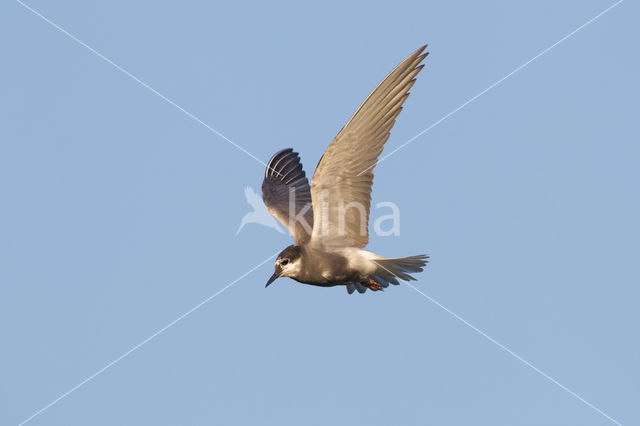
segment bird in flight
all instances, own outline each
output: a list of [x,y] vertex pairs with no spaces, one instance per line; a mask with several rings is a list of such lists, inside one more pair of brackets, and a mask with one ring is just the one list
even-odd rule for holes
[[410,274],[422,271],[427,262],[428,255],[388,258],[364,249],[368,242],[368,225],[374,168],[418,73],[425,66],[420,64],[429,52],[423,53],[426,45],[417,50],[403,61],[373,90],[330,144],[319,162],[309,185],[298,154],[290,148],[277,152],[268,163],[262,186],[263,201],[270,213],[287,228],[293,237],[295,244],[287,247],[279,254],[275,262],[275,272],[266,283],[267,287],[279,277],[289,277],[302,283],[325,287],[344,285],[349,293],[382,290],[390,284],[399,285],[398,279],[415,280]]

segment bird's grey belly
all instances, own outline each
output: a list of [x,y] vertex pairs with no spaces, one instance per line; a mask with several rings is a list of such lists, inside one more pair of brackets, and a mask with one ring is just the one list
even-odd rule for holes
[[301,273],[295,279],[300,282],[313,285],[328,287],[338,285],[345,285],[350,283],[359,281],[363,278],[358,271],[349,268],[347,259],[341,256],[330,253],[314,253],[305,260]]

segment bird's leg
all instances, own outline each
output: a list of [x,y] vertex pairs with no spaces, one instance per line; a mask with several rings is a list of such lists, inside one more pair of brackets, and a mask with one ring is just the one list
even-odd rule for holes
[[367,277],[366,280],[361,282],[362,285],[372,290],[373,291],[383,291],[383,289],[382,285],[378,283],[370,277]]

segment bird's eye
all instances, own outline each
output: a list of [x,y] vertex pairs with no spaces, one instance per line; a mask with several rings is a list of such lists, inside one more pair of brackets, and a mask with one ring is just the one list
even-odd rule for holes
[[289,260],[288,259],[284,259],[283,261],[282,259],[281,265],[283,265],[283,266],[288,264],[289,262]]

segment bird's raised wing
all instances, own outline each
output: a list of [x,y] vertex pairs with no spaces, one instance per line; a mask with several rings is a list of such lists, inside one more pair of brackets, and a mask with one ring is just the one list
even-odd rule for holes
[[309,241],[313,224],[313,211],[309,184],[298,155],[293,149],[287,148],[275,154],[268,163],[262,187],[262,194],[264,203],[271,214],[287,228],[293,237],[296,245],[300,245]]
[[314,223],[312,235],[312,243],[323,243],[334,241],[360,247],[366,246],[368,239],[368,224],[372,185],[375,165],[404,102],[407,98],[416,76],[424,65],[418,65],[429,53],[422,53],[427,46],[422,46],[402,62],[379,84],[360,106],[329,146],[318,164],[311,183]]

